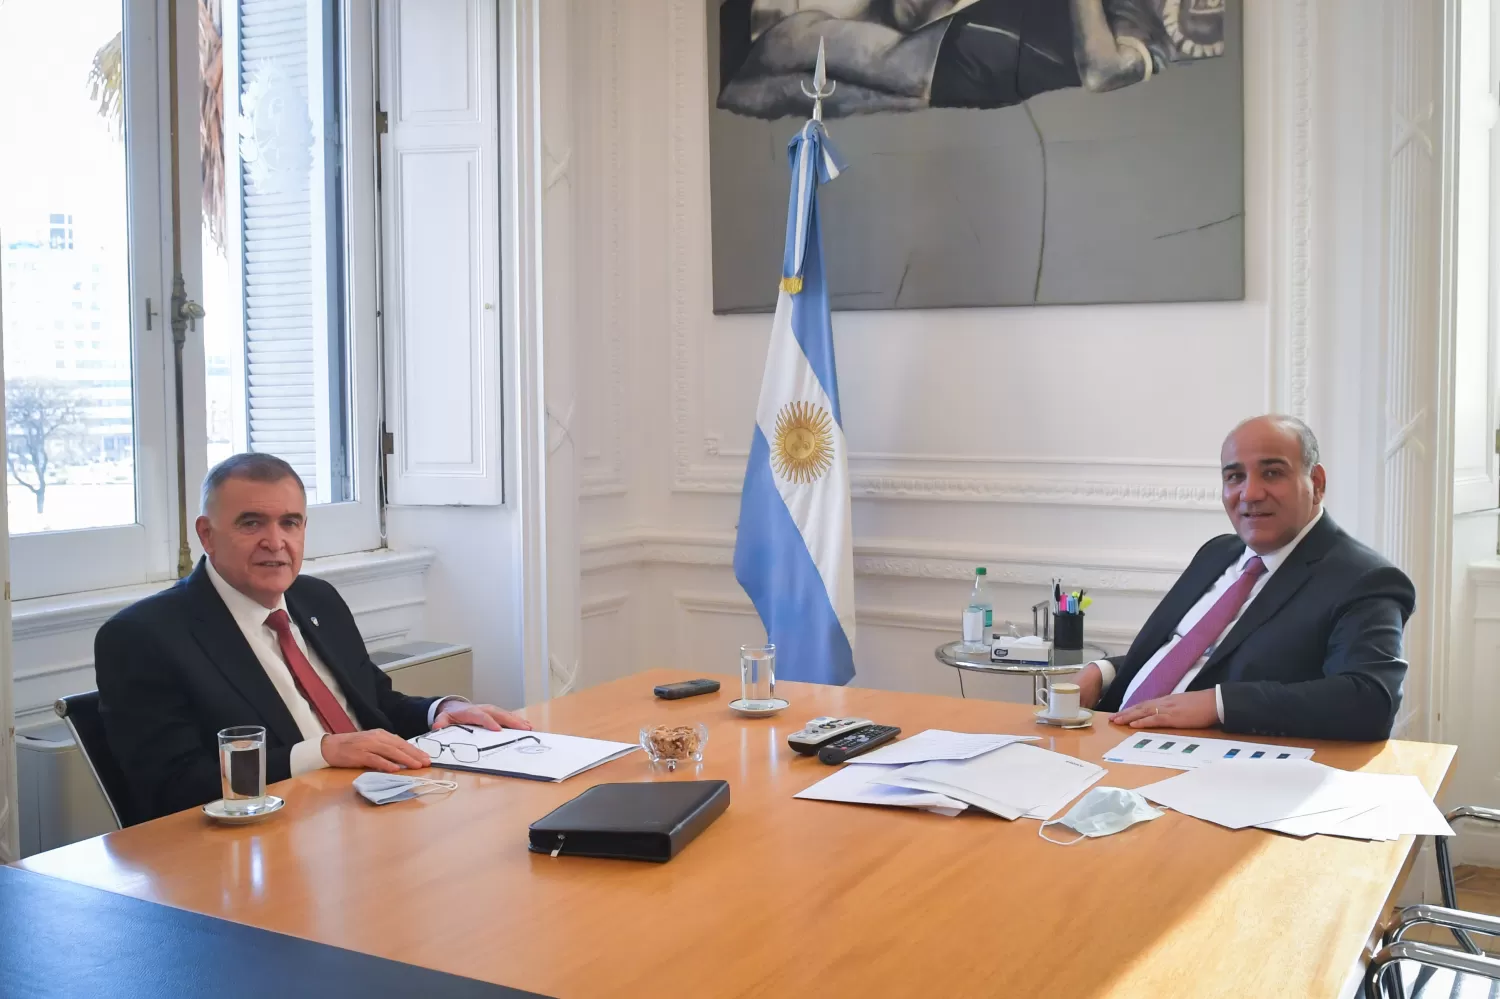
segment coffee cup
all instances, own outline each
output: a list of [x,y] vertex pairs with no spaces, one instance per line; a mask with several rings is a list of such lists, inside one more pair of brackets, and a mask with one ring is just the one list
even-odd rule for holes
[[1037,692],[1037,701],[1045,709],[1044,713],[1045,717],[1058,720],[1070,721],[1080,716],[1080,688],[1076,683],[1053,683],[1049,687]]

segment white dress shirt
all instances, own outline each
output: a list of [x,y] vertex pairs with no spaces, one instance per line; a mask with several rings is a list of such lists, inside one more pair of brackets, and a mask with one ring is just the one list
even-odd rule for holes
[[[297,725],[304,739],[292,747],[289,760],[291,776],[295,776],[329,766],[322,754],[321,743],[326,731],[311,705],[298,690],[293,676],[282,655],[276,634],[265,622],[274,611],[287,609],[284,594],[279,597],[276,607],[268,608],[236,589],[219,574],[211,560],[204,560],[208,576]],[[294,617],[288,614],[292,636],[319,678],[323,681],[356,728],[361,728],[337,680],[306,641]],[[445,702],[467,700],[454,695],[433,701],[428,713],[429,727]]]
[[[1171,636],[1135,675],[1121,700],[1122,706],[1176,644],[1196,625],[1239,578],[1248,561],[1257,554],[1247,547],[1242,555],[1231,564],[1208,591],[1193,605],[1177,624]],[[1185,691],[1201,670],[1218,645],[1233,627],[1287,557],[1323,516],[1321,506],[1316,516],[1285,546],[1273,552],[1260,556],[1266,571],[1257,578],[1248,597],[1235,616],[1174,688],[1173,694]],[[1102,676],[1101,693],[1109,688],[1117,674],[1111,660],[1097,660]],[[1221,724],[1225,721],[1221,689],[1216,685],[1215,690],[1218,717]]]

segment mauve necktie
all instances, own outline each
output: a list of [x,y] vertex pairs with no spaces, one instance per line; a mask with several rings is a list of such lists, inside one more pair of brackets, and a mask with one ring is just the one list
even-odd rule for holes
[[1247,562],[1239,577],[1208,611],[1150,672],[1122,706],[1122,710],[1144,701],[1171,694],[1186,674],[1236,617],[1251,593],[1256,581],[1265,571],[1264,563],[1258,555]]
[[266,618],[266,625],[276,632],[281,651],[298,689],[310,705],[326,731],[331,734],[351,733],[358,730],[328,687],[317,674],[297,644],[291,630],[289,616],[285,610],[277,609]]

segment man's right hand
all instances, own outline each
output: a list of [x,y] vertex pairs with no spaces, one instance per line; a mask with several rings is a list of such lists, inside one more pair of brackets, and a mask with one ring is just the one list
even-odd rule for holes
[[1101,696],[1103,683],[1102,672],[1096,663],[1090,662],[1077,676],[1075,680],[1080,689],[1080,703],[1083,708],[1093,709]]
[[321,754],[330,767],[355,768],[391,772],[406,769],[422,769],[432,764],[428,755],[394,734],[381,728],[351,733],[323,735],[321,743]]

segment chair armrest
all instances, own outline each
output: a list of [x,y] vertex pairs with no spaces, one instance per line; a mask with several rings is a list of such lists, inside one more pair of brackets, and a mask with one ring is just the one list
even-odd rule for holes
[[1500,809],[1469,805],[1460,805],[1446,813],[1446,818],[1451,822],[1458,819],[1466,819],[1470,818],[1492,823],[1500,824]]
[[1386,970],[1399,961],[1407,960],[1429,966],[1500,981],[1500,960],[1483,955],[1473,955],[1463,951],[1410,941],[1403,940],[1384,947],[1372,957],[1366,972],[1366,996],[1370,999],[1381,999],[1386,995],[1383,980]]
[[1426,904],[1414,904],[1398,911],[1396,922],[1385,933],[1384,942],[1389,945],[1402,941],[1405,933],[1414,926],[1426,924],[1496,936],[1500,936],[1500,917]]

